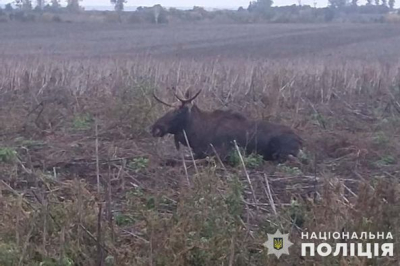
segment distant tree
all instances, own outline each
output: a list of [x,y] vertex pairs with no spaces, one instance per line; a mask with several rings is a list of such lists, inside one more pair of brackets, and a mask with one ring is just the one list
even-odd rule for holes
[[159,17],[162,10],[162,6],[158,4],[158,5],[153,6],[154,18],[155,25],[156,24],[160,23],[159,22]]
[[248,11],[252,12],[256,12],[261,14],[265,16],[269,16],[271,13],[271,7],[273,3],[273,1],[271,0],[255,0],[257,1],[250,2],[250,4],[248,8]]
[[368,6],[372,5],[372,0],[367,0],[366,6],[367,5]]
[[272,7],[273,1],[271,0],[257,0],[257,2],[256,2],[258,7],[262,10],[265,10],[270,9],[271,5]]
[[16,8],[21,9],[22,7],[22,1],[20,0],[16,0],[14,1]]
[[5,6],[5,11],[10,12],[14,11],[13,10],[13,8],[11,4],[11,3],[7,3]]
[[126,2],[126,0],[110,0],[111,2],[112,5],[113,3],[115,11],[120,12],[124,10],[124,5]]
[[330,7],[341,9],[345,7],[346,5],[346,0],[329,0],[329,3]]
[[82,1],[80,0],[67,0],[67,9],[71,12],[79,12],[81,8],[80,9],[79,1]]
[[23,9],[27,11],[33,10],[32,9],[32,4],[31,0],[23,0]]
[[335,10],[332,8],[327,8],[329,7],[325,8],[324,9],[324,18],[325,22],[330,22],[334,19],[335,15]]
[[15,0],[15,5],[20,9],[25,11],[29,11],[32,10],[32,4],[31,0]]
[[352,3],[351,1],[352,6],[356,6],[354,7],[358,6],[358,0],[352,0]]
[[396,0],[389,0],[388,3],[390,9],[394,9],[395,1]]
[[44,6],[45,5],[44,0],[36,0],[36,5],[35,9],[38,10],[42,10]]
[[380,0],[375,0],[375,5],[378,6],[379,6],[380,2]]
[[56,10],[60,8],[61,6],[59,0],[51,0],[51,8],[54,10]]

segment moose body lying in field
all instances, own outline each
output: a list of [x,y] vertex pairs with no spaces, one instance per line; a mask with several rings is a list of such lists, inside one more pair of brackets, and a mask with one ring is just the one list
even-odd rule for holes
[[182,99],[175,94],[180,102],[179,107],[166,103],[153,94],[154,98],[159,102],[163,104],[174,108],[156,121],[151,128],[152,135],[155,137],[162,137],[168,134],[174,135],[175,145],[178,150],[180,144],[187,146],[188,142],[197,160],[198,159],[215,155],[216,152],[223,161],[227,159],[236,141],[238,147],[243,148],[248,154],[253,153],[257,153],[263,156],[264,160],[283,162],[293,156],[297,156],[302,144],[301,138],[297,135],[288,127],[263,121],[255,121],[247,119],[246,117],[239,113],[231,111],[218,110],[210,112],[203,111],[191,102],[200,94],[201,90],[189,99]]

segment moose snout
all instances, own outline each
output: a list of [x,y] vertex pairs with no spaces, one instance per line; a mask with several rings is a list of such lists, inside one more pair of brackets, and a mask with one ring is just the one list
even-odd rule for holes
[[151,133],[153,137],[163,137],[165,134],[165,129],[161,126],[157,125],[153,125],[151,128]]

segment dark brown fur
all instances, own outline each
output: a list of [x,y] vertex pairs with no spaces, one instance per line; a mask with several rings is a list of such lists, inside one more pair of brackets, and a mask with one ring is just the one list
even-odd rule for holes
[[233,141],[236,140],[238,146],[244,148],[248,154],[254,152],[261,154],[265,160],[275,160],[282,162],[286,160],[290,154],[296,157],[301,147],[301,138],[294,133],[291,129],[285,126],[262,121],[253,121],[248,119],[241,114],[231,111],[218,110],[211,112],[202,111],[195,105],[184,103],[181,106],[167,113],[156,121],[152,127],[151,130],[154,137],[162,137],[168,134],[174,135],[175,143],[178,150],[180,144],[187,145],[183,132],[185,130],[189,144],[197,158],[201,158],[214,155],[214,152],[210,144],[212,144],[221,158],[224,160],[233,146]]

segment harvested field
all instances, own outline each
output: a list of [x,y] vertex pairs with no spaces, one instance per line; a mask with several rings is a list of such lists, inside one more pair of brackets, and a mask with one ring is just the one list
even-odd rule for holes
[[315,59],[325,59],[368,60],[386,62],[397,62],[400,55],[398,47],[400,43],[400,28],[394,24],[327,24],[323,25],[313,24],[260,24],[240,25],[230,24],[212,25],[196,24],[192,25],[156,26],[128,25],[82,23],[42,24],[0,24],[0,29],[2,33],[0,46],[2,58],[10,58],[15,57],[56,56],[63,59],[80,58],[125,58],[143,54],[176,59],[203,59],[212,60],[216,57],[259,60],[270,59],[283,59],[292,60],[296,58]]
[[[379,24],[285,25],[203,25],[146,27],[105,24],[10,24],[1,24],[0,60],[0,211],[0,265],[398,265],[400,257],[397,237],[400,232],[399,176],[400,134],[400,28],[394,25]],[[257,156],[246,156],[230,165],[222,165],[214,158],[200,161],[182,160],[170,137],[161,140],[150,137],[148,127],[167,110],[152,98],[153,91],[169,101],[173,101],[172,85],[180,91],[204,89],[196,102],[201,109],[231,108],[253,118],[265,119],[292,126],[305,142],[299,163],[278,164],[260,161]],[[326,232],[391,232],[394,236],[394,256],[389,258],[343,257],[300,257],[301,232]],[[279,259],[269,255],[262,245],[277,228],[289,233],[294,246]],[[188,149],[181,152],[189,157]]]

